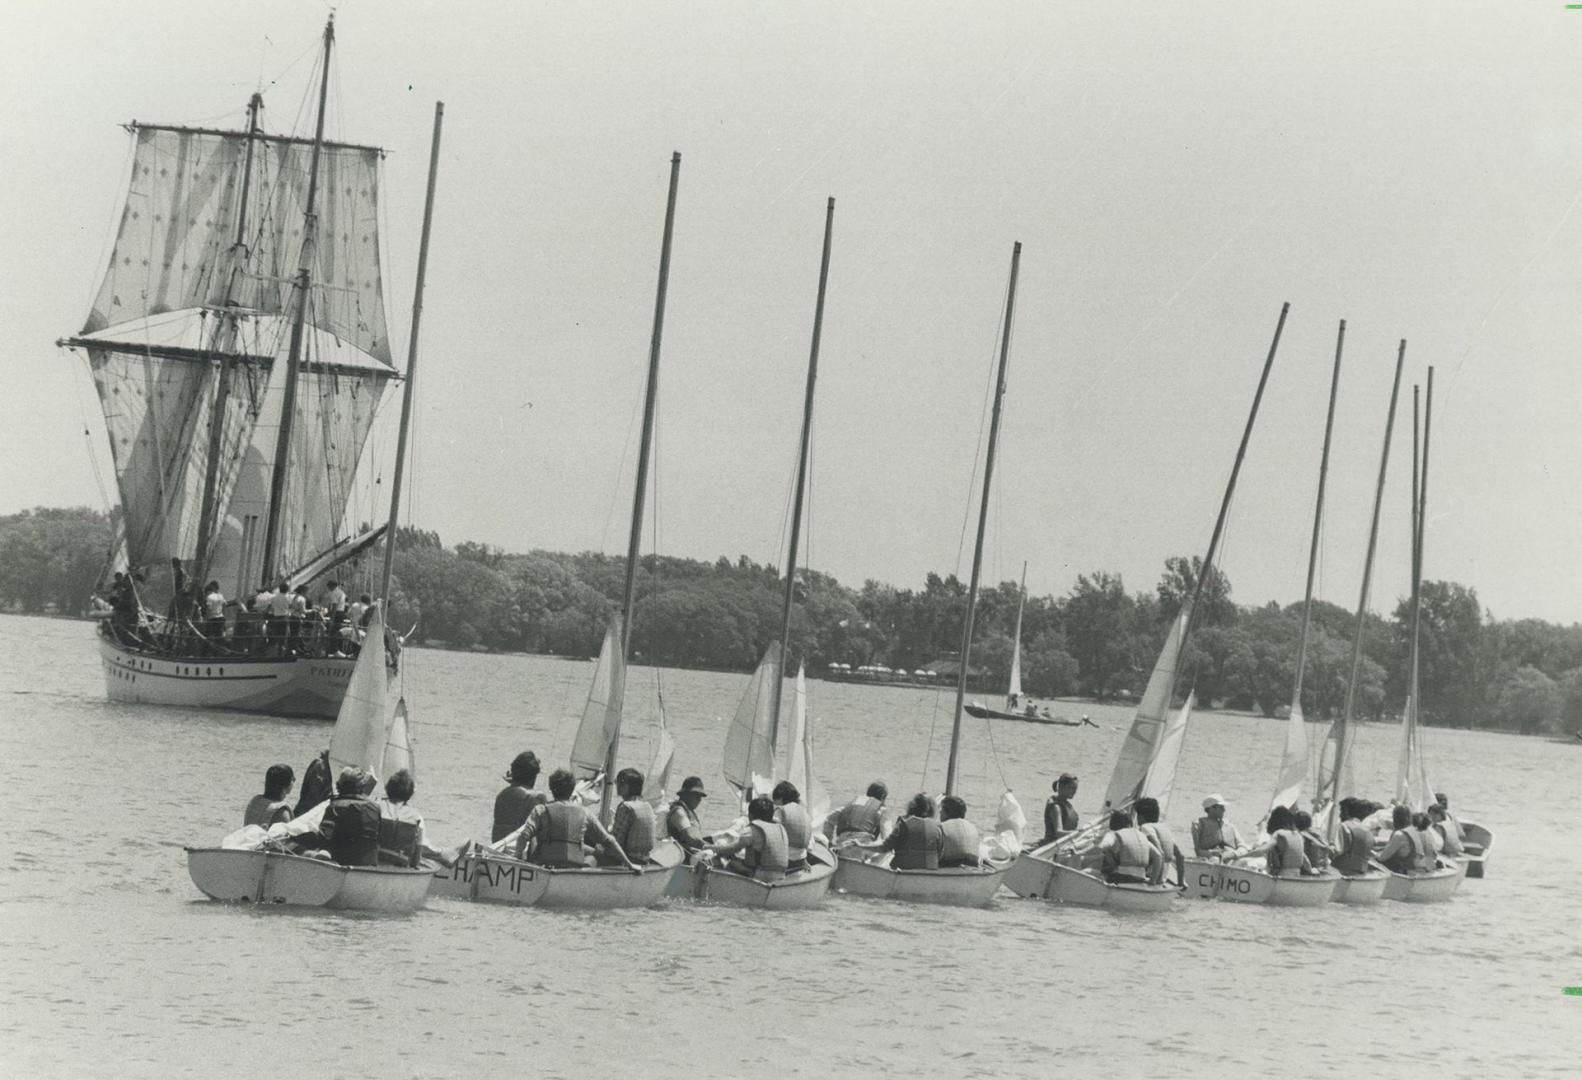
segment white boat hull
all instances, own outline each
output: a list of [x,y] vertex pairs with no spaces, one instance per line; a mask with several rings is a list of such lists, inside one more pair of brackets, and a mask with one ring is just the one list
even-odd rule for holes
[[423,906],[434,880],[431,871],[391,867],[348,867],[336,863],[281,852],[212,848],[187,848],[189,874],[197,887],[213,900],[279,904],[349,910],[401,913],[414,911]]
[[1354,905],[1373,905],[1382,901],[1389,877],[1387,872],[1375,870],[1361,875],[1342,875],[1332,898],[1332,902]]
[[1485,863],[1494,842],[1494,834],[1489,830],[1474,822],[1461,820],[1466,852],[1463,858],[1467,865],[1466,877],[1480,879],[1484,877]]
[[653,860],[637,874],[623,868],[555,869],[485,851],[459,857],[453,866],[434,871],[434,895],[447,898],[550,908],[581,909],[614,909],[652,906],[662,900],[680,857],[679,847],[667,840],[653,852]]
[[1189,894],[1203,896],[1211,890],[1213,897],[1232,902],[1297,907],[1318,907],[1330,904],[1342,876],[1333,872],[1310,876],[1275,876],[1257,868],[1193,859],[1187,859],[1185,863]]
[[1087,872],[1058,864],[1045,856],[1050,848],[1042,848],[1022,853],[1012,865],[1003,882],[1019,895],[1079,906],[1100,907],[1129,912],[1169,910],[1179,891],[1170,885],[1110,884]]
[[287,659],[240,657],[173,659],[127,649],[102,636],[97,642],[106,677],[107,696],[111,701],[259,712],[278,716],[335,719],[356,662],[354,658],[340,657]]
[[816,907],[824,902],[835,873],[835,867],[815,862],[809,869],[774,882],[765,882],[703,863],[677,868],[671,891],[667,895],[683,895],[701,901],[766,910],[795,910]]
[[1382,899],[1416,903],[1449,901],[1467,875],[1468,868],[1465,862],[1458,861],[1457,865],[1421,874],[1405,874],[1389,873]]
[[849,895],[954,906],[982,907],[991,904],[1012,864],[980,868],[958,868],[927,870],[902,870],[856,858],[840,857],[833,888]]

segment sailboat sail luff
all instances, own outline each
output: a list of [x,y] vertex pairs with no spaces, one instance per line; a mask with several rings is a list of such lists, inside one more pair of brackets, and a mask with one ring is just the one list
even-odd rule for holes
[[1026,594],[1025,582],[1026,566],[1024,562],[1018,600],[1018,605],[1013,638],[1013,649],[1006,703],[1008,711],[1014,711],[1019,707],[1023,694],[1021,676],[1021,633]]
[[1138,796],[1150,765],[1162,741],[1179,672],[1179,662],[1192,612],[1192,601],[1188,600],[1178,613],[1154,666],[1130,728],[1121,748],[1105,794],[1105,807],[1118,808],[1128,804]]
[[620,727],[626,675],[625,663],[620,644],[622,637],[622,617],[617,613],[611,617],[596,665],[588,696],[570,755],[571,765],[580,772],[584,780],[591,779],[603,771],[611,744]]

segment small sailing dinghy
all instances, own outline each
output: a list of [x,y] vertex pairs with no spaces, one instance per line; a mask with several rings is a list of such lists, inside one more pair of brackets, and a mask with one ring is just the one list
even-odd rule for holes
[[1076,720],[1063,716],[1051,715],[1046,708],[1040,709],[1025,699],[1021,681],[1021,643],[1023,616],[1026,596],[1025,578],[1027,566],[1024,561],[1013,640],[1013,648],[1008,687],[1003,710],[986,706],[976,701],[964,705],[967,714],[978,719],[999,719],[1056,726],[1079,727],[1098,727],[1086,717]]

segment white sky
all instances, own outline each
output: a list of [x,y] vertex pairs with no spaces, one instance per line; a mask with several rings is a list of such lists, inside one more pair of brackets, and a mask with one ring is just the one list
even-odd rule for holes
[[[1300,600],[1336,322],[1348,320],[1320,595],[1354,606],[1396,340],[1411,342],[1374,597],[1383,610],[1406,588],[1410,383],[1438,367],[1426,574],[1472,584],[1497,616],[1582,620],[1582,576],[1572,568],[1582,523],[1582,308],[1576,304],[1582,255],[1581,13],[1557,3],[1086,4],[782,3],[418,5],[352,0],[338,7],[331,135],[387,146],[387,296],[396,340],[405,339],[433,101],[446,101],[444,151],[423,325],[414,524],[512,549],[622,550],[670,151],[684,154],[661,378],[659,469],[662,551],[692,557],[777,555],[799,419],[826,196],[838,198],[816,422],[812,562],[857,587],[868,577],[915,588],[929,569],[954,570],[1013,240],[1025,243],[987,577],[1013,578],[1027,558],[1030,590],[1063,593],[1084,570],[1119,570],[1132,590],[1152,588],[1168,555],[1202,552],[1281,301],[1293,307],[1234,509],[1223,565],[1241,603]],[[34,505],[100,504],[84,423],[108,482],[108,454],[84,364],[51,343],[81,326],[120,206],[129,119],[240,126],[248,94],[262,84],[270,129],[288,129],[302,104],[325,4],[98,3],[13,1],[1,54],[0,211],[0,513]]]

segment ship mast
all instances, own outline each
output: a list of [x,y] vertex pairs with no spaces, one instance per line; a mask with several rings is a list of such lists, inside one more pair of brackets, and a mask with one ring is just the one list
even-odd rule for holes
[[316,197],[319,173],[318,167],[323,141],[331,51],[334,38],[334,14],[327,21],[323,36],[324,49],[315,135],[311,154],[302,246],[296,285],[298,304],[293,323],[273,469],[271,477],[262,569],[266,585],[279,574],[276,562],[279,553],[282,512],[287,480],[288,463],[307,310],[310,302],[311,268],[315,255],[317,227]]

